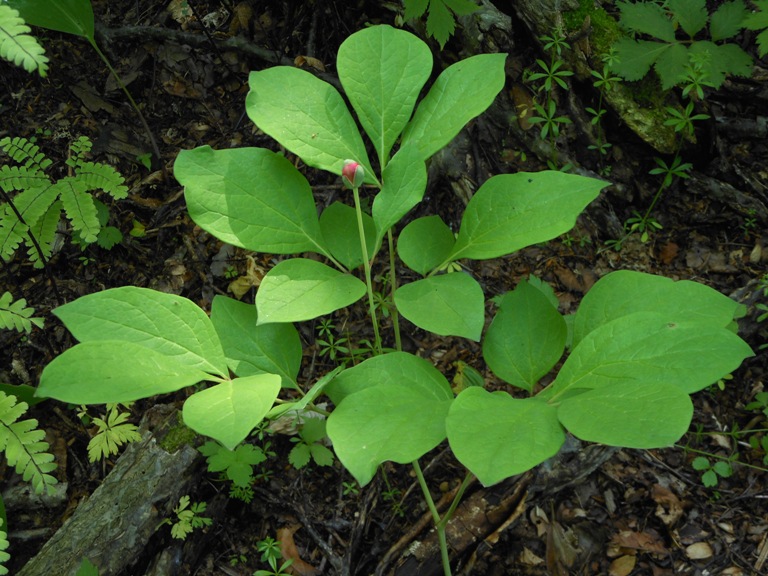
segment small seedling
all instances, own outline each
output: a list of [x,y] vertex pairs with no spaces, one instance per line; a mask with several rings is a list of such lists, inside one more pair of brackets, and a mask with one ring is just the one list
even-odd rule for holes
[[127,443],[141,441],[141,436],[138,432],[138,427],[126,420],[130,417],[130,412],[120,412],[118,404],[109,404],[107,408],[107,414],[105,419],[97,417],[92,418],[92,422],[98,429],[97,434],[88,442],[88,456],[90,462],[95,462],[100,459],[104,459],[118,453],[120,446]]
[[722,459],[712,462],[709,457],[699,456],[693,460],[692,465],[695,470],[702,472],[701,480],[703,485],[708,488],[712,488],[717,487],[720,478],[729,478],[733,473],[732,462],[738,458],[737,453],[726,459]]
[[173,538],[183,540],[195,529],[201,528],[212,524],[212,519],[201,515],[206,511],[207,504],[204,502],[192,503],[190,507],[190,499],[188,494],[180,497],[178,506],[174,507],[173,511],[177,518],[175,522],[167,518],[162,521],[160,525],[166,524],[171,525],[171,534]]

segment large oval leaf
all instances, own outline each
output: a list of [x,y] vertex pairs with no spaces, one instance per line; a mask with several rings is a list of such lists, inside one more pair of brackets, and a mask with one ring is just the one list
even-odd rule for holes
[[264,276],[256,296],[256,304],[259,325],[274,322],[295,322],[309,320],[347,306],[359,300],[366,292],[366,285],[356,277],[338,271],[316,261],[300,258],[294,258],[279,263]]
[[185,424],[197,432],[215,439],[231,451],[248,436],[255,426],[261,422],[271,408],[281,389],[281,377],[273,374],[260,374],[226,381],[196,393],[185,401],[183,409],[183,417]]
[[459,234],[451,257],[455,260],[461,258],[486,259],[504,256],[527,246],[552,239],[570,230],[574,225],[577,217],[608,183],[600,180],[554,171],[497,175],[491,178],[482,185],[469,202],[463,215]]
[[567,333],[565,321],[541,290],[533,287],[527,281],[521,281],[513,292],[509,293],[503,298],[500,309],[489,326],[483,342],[483,356],[488,365],[495,374],[507,382],[530,392],[541,377],[548,373],[563,354]]
[[309,184],[293,165],[282,156],[268,150],[259,148],[242,148],[217,151],[206,145],[195,149],[180,152],[174,166],[174,175],[185,188],[185,196],[190,217],[202,228],[227,243],[255,251],[277,254],[292,254],[310,251],[328,255],[320,230],[315,203]]
[[175,295],[144,288],[127,286],[106,290],[81,297],[54,310],[54,314],[61,319],[73,335],[81,342],[98,342],[108,339],[134,343],[172,358],[177,363],[221,376],[228,376],[227,363],[217,333],[205,312],[188,299]]
[[397,249],[398,255],[408,267],[422,275],[425,275],[444,262],[456,242],[454,234],[438,215],[420,217],[409,223],[401,232],[398,238]]
[[470,387],[461,392],[452,404],[446,422],[447,435],[452,450],[458,460],[474,474],[485,485],[495,484],[511,476],[525,472],[556,454],[566,438],[557,418],[557,408],[535,398],[515,399],[503,392],[491,393],[480,387]]
[[8,5],[18,10],[21,16],[28,24],[84,37],[93,42],[95,26],[91,0],[46,0],[42,2],[38,0],[8,0]]
[[280,375],[282,379],[282,386],[297,388],[296,378],[298,374],[302,358],[302,346],[297,330],[291,323],[257,325],[257,307],[218,294],[213,301],[211,311],[211,320],[218,334],[229,365],[233,372],[240,377],[266,373]]
[[665,315],[649,312],[637,312],[620,317],[593,330],[573,350],[553,383],[540,394],[549,398],[562,397],[573,391],[600,388],[633,381],[641,389],[646,382],[667,382],[690,394],[712,384],[738,367],[752,352],[748,345],[730,330],[703,322],[672,321]]
[[589,391],[564,399],[557,412],[559,419],[565,428],[580,439],[614,446],[643,449],[671,446],[687,432],[693,413],[693,405],[689,395],[679,387],[670,383],[646,381],[641,383],[625,381]]
[[[320,225],[328,247],[333,257],[350,270],[357,268],[363,264],[363,259],[358,226],[357,214],[355,208],[335,201],[322,212],[320,219]],[[372,259],[378,248],[375,225],[370,215],[361,213],[366,240],[366,246],[368,253],[368,260]]]
[[99,404],[127,402],[171,392],[195,384],[208,378],[207,374],[196,368],[179,362],[177,357],[172,357],[135,343],[126,341],[102,340],[80,343],[61,354],[44,368],[36,394],[74,404]]
[[504,66],[506,54],[481,54],[456,62],[441,73],[424,99],[420,102],[412,119],[403,132],[402,145],[413,145],[418,149],[421,159],[426,160],[449,143],[469,121],[487,109],[505,84]]
[[[407,463],[419,458],[439,444],[445,437],[445,419],[453,399],[448,382],[431,364],[417,357],[403,353],[395,353],[373,358],[352,369],[344,371],[326,390],[333,397],[343,396],[328,419],[327,430],[339,459],[361,485],[368,484],[381,463],[388,461]],[[345,396],[344,390],[352,392]]]
[[307,71],[292,67],[278,66],[249,74],[250,90],[246,99],[246,112],[255,125],[303,160],[308,165],[341,175],[344,159],[352,159],[364,165],[367,183],[377,183],[357,126],[338,91],[329,84],[317,78]]
[[364,29],[353,34],[342,43],[338,50],[337,63],[339,79],[364,129],[373,143],[378,154],[381,166],[386,166],[391,148],[410,118],[417,98],[432,70],[432,55],[427,45],[411,33],[382,25]]
[[676,282],[665,277],[627,270],[622,270],[609,273],[595,283],[583,299],[574,317],[574,345],[578,344],[587,334],[599,326],[624,315],[642,311],[661,313],[670,320],[678,319],[682,320],[708,322],[723,327],[729,325],[736,315],[740,305],[730,298],[703,284],[685,280]]
[[484,295],[481,287],[470,275],[462,273],[452,273],[422,279],[402,286],[396,290],[394,299],[398,310],[405,318],[421,328],[443,336],[451,335],[465,337],[479,342],[484,323]]

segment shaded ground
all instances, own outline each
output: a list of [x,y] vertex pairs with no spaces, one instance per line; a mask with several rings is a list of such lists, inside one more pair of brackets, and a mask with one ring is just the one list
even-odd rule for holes
[[[547,474],[511,480],[487,492],[473,486],[471,493],[500,511],[489,520],[460,511],[465,526],[486,525],[486,531],[463,551],[456,574],[767,574],[768,512],[765,472],[746,465],[761,466],[766,451],[726,432],[767,427],[761,411],[744,408],[763,388],[767,358],[760,355],[746,362],[722,391],[715,386],[695,396],[697,408],[691,433],[682,440],[693,448],[739,458],[733,476],[706,490],[690,464],[696,454],[680,450],[616,452],[595,472],[560,490],[537,491]],[[765,112],[768,108],[765,64],[758,64],[754,79],[728,83],[701,105],[712,117],[683,156],[695,164],[695,176],[666,193],[655,214],[664,227],[645,244],[632,237],[620,253],[603,249],[633,210],[644,211],[659,183],[648,172],[657,153],[611,117],[607,137],[615,145],[605,165],[585,148],[589,139],[576,123],[559,145],[584,170],[598,172],[610,164],[613,186],[590,208],[570,235],[503,260],[472,263],[489,297],[512,288],[519,279],[533,273],[555,286],[563,312],[570,312],[597,278],[614,269],[627,268],[700,281],[754,304],[756,280],[766,272],[765,240],[768,209]],[[1,136],[34,136],[62,174],[65,151],[71,139],[87,134],[94,142],[94,158],[117,166],[132,188],[128,199],[111,205],[112,223],[124,233],[125,241],[108,252],[92,246],[84,253],[67,242],[48,264],[62,302],[105,288],[133,284],[185,295],[207,309],[214,294],[228,292],[227,269],[247,274],[247,254],[228,250],[189,221],[180,186],[171,178],[164,182],[159,162],[148,171],[136,158],[152,149],[137,120],[86,43],[72,36],[43,35],[51,64],[50,78],[41,80],[0,61]],[[332,78],[336,49],[346,36],[368,23],[392,23],[394,14],[375,3],[318,2],[254,3],[250,14],[241,7],[206,36],[193,18],[182,27],[157,3],[96,1],[97,20],[111,30],[102,38],[149,120],[169,170],[178,151],[207,143],[216,149],[249,145],[276,147],[243,116],[248,72],[302,56],[315,57],[328,68],[323,77]],[[204,475],[189,495],[208,502],[215,521],[202,538],[182,547],[162,527],[127,574],[249,574],[262,567],[254,546],[259,540],[280,535],[297,543],[296,557],[327,574],[388,573],[401,563],[401,551],[427,536],[416,529],[425,512],[413,479],[403,468],[389,467],[369,486],[355,493],[345,484],[352,480],[338,466],[297,471],[286,464],[291,439],[278,434],[267,438],[275,452],[250,504],[226,500],[227,487]],[[71,407],[47,402],[31,411],[47,433],[69,491],[57,507],[8,509],[13,573],[24,564],[109,472],[115,463],[88,464],[86,446],[91,434]],[[514,39],[507,37],[509,86],[492,112],[471,126],[472,182],[494,173],[542,169],[534,132],[510,126],[511,87],[542,53],[522,23],[513,16]],[[0,288],[27,299],[47,325],[27,338],[8,331],[0,333],[0,381],[35,384],[44,365],[74,342],[49,313],[58,301],[47,278],[18,255],[0,271]],[[456,224],[461,211],[467,166],[448,157],[435,173],[423,209]],[[478,347],[456,339],[436,340],[416,331],[406,344],[451,376],[459,359],[481,368]],[[446,451],[437,451],[424,460],[430,486],[447,493],[464,474]],[[315,326],[302,326],[306,349],[302,377],[309,382],[334,366],[314,345]],[[438,67],[464,56],[460,35],[441,52],[434,50]],[[339,337],[356,332],[361,310],[335,318]],[[742,327],[754,350],[763,342],[752,308]],[[328,195],[335,179],[314,173],[318,195]],[[573,81],[577,104],[589,101],[589,84]],[[228,3],[195,2],[198,16],[212,13]],[[161,28],[157,38],[125,29],[128,25]],[[145,401],[133,406],[136,423],[155,402]],[[150,573],[154,556],[165,549],[168,563]],[[10,470],[3,469],[4,489],[20,483]],[[183,46],[159,38],[187,32]],[[397,574],[426,574],[425,563],[419,571],[407,564]],[[158,400],[181,407],[184,393]],[[269,266],[270,257],[256,254],[256,264]],[[145,228],[142,237],[129,236],[138,223]],[[386,555],[403,535],[402,550]],[[501,130],[500,137],[488,142],[492,130]],[[223,46],[234,38],[244,46]]]

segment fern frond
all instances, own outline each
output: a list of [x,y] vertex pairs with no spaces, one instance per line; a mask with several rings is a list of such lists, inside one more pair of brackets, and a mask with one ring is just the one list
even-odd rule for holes
[[100,189],[109,194],[116,199],[124,199],[127,195],[128,191],[128,187],[123,185],[124,179],[116,170],[109,165],[99,163],[87,162],[82,162],[78,168],[77,177],[83,180],[87,185],[89,190]]
[[92,141],[86,136],[80,136],[78,139],[71,143],[70,148],[71,156],[67,159],[66,164],[73,168],[77,168],[81,166],[92,147]]
[[3,165],[0,169],[0,186],[5,192],[9,193],[13,191],[45,186],[50,183],[49,178],[36,166],[29,167]]
[[24,241],[26,232],[28,228],[24,223],[20,222],[15,213],[11,211],[10,207],[6,207],[0,214],[0,258],[7,260],[15,253],[21,243]]
[[56,201],[42,217],[30,227],[25,235],[25,243],[28,249],[28,256],[30,260],[35,268],[42,268],[44,265],[44,260],[40,258],[37,248],[31,240],[31,235],[36,239],[42,251],[45,260],[49,259],[53,250],[55,237],[58,230],[58,225],[61,218],[61,213],[62,207],[60,202]]
[[17,421],[26,411],[28,407],[23,401],[17,404],[15,396],[10,395],[0,392],[0,451],[4,450],[8,464],[14,467],[24,480],[31,483],[36,493],[50,491],[57,480],[48,473],[56,469],[56,465],[53,461],[53,455],[47,452],[49,447],[48,443],[43,440],[45,433],[37,428],[38,424],[35,419]]
[[78,233],[84,242],[89,244],[95,242],[101,227],[93,197],[87,193],[88,187],[83,180],[76,176],[63,178],[54,185],[58,190],[60,198],[67,217],[71,221],[73,229]]
[[7,530],[3,526],[3,521],[0,517],[0,576],[8,574],[8,570],[2,565],[10,559],[10,555],[4,550],[7,550],[9,546],[9,542],[7,538]]
[[13,198],[13,204],[23,220],[19,219],[18,215],[8,205],[0,215],[0,256],[7,260],[15,252],[19,245],[25,238],[30,226],[36,223],[48,213],[55,201],[58,193],[54,185],[49,185],[44,188],[32,188],[24,190]]
[[43,171],[51,165],[52,161],[45,156],[40,150],[38,146],[24,137],[5,137],[0,142],[0,148],[6,152],[12,159],[28,168],[36,168]]
[[11,329],[15,329],[19,332],[23,331],[30,333],[33,325],[43,328],[43,319],[31,317],[34,313],[34,308],[26,306],[26,300],[22,298],[14,301],[11,293],[6,291],[0,298],[0,328]]
[[38,71],[41,77],[45,77],[48,69],[48,59],[44,54],[44,49],[35,37],[29,34],[30,29],[19,15],[18,11],[4,4],[0,4],[0,56],[16,65],[22,67],[28,72]]

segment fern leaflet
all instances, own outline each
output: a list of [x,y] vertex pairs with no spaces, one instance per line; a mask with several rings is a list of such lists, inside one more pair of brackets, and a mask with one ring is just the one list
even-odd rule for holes
[[3,526],[3,521],[0,517],[0,576],[8,574],[8,570],[2,565],[10,559],[10,555],[5,551],[9,546],[9,542],[7,538],[7,532]]
[[26,301],[24,298],[14,301],[11,293],[6,291],[0,298],[0,328],[14,329],[20,332],[24,331],[30,333],[32,329],[32,324],[42,329],[43,325],[43,319],[31,317],[34,313],[34,308],[26,306]]
[[41,77],[45,77],[48,69],[48,59],[44,54],[44,49],[34,36],[29,35],[30,29],[19,15],[18,11],[4,4],[0,4],[0,56],[16,65],[22,67],[28,72],[38,71]]
[[37,420],[31,419],[17,421],[26,411],[28,407],[24,402],[16,403],[16,397],[0,392],[0,450],[4,450],[9,464],[14,467],[24,480],[31,483],[36,493],[50,491],[57,480],[48,473],[54,471],[57,465],[53,461],[53,455],[48,452],[48,443],[43,440],[45,433],[37,428]]

